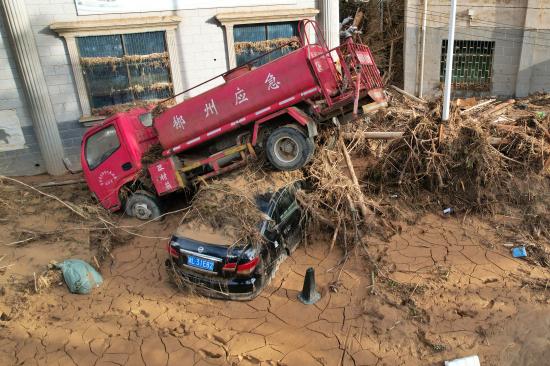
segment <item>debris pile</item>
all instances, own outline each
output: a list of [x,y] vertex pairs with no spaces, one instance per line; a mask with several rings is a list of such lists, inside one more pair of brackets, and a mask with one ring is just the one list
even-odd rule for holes
[[268,174],[257,164],[251,164],[237,174],[233,174],[210,181],[203,181],[193,199],[189,209],[183,215],[181,223],[197,222],[236,239],[238,241],[257,243],[262,242],[259,238],[258,224],[265,216],[259,208],[255,198],[259,196],[276,192],[279,189],[293,182],[303,179],[303,174],[299,172],[275,172]]
[[353,17],[353,24],[361,33],[355,36],[361,38],[361,42],[369,46],[374,56],[376,63],[383,73],[383,77],[384,81],[400,85],[403,83],[403,46],[405,7],[405,2],[400,0],[392,0],[380,2],[367,2],[359,0],[349,0],[345,1],[340,1],[341,13],[344,17]]
[[377,194],[397,191],[417,206],[433,203],[463,212],[497,213],[517,209],[522,210],[527,225],[538,222],[537,228],[532,228],[531,232],[548,236],[548,218],[550,163],[550,107],[544,102],[550,100],[548,95],[537,95],[518,101],[474,101],[475,106],[462,110],[460,106],[455,106],[450,121],[440,123],[440,105],[436,103],[419,103],[406,96],[393,93],[389,109],[382,110],[370,118],[369,126],[376,129],[379,124],[386,129],[392,124],[394,130],[402,132],[402,137],[379,145],[375,154],[378,159],[364,177],[371,194]]
[[318,138],[319,147],[311,163],[301,172],[285,173],[264,171],[261,163],[252,165],[241,171],[202,184],[183,220],[198,219],[215,228],[240,228],[239,238],[253,239],[258,234],[255,225],[261,218],[254,196],[296,180],[306,180],[308,189],[298,192],[297,198],[309,223],[328,235],[332,248],[337,242],[348,251],[359,245],[365,246],[368,236],[373,235],[387,239],[400,230],[399,221],[412,212],[439,212],[448,207],[457,214],[516,214],[524,219],[516,227],[535,238],[550,237],[549,191],[550,162],[550,104],[545,104],[550,98],[542,94],[515,102],[507,101],[459,100],[453,108],[452,118],[443,124],[440,120],[440,102],[425,101],[404,94],[396,87],[389,92],[389,106],[358,121],[344,125],[338,130],[323,130]]

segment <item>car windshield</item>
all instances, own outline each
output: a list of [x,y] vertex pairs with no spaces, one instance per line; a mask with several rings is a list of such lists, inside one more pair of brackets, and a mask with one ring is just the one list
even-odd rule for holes
[[114,126],[110,126],[99,131],[87,139],[85,151],[86,153],[86,160],[90,169],[94,169],[113,154],[120,146],[119,140]]

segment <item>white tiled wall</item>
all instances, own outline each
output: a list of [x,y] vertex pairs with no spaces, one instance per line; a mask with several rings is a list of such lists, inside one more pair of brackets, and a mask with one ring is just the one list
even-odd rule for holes
[[[67,50],[63,39],[48,29],[51,23],[61,21],[88,20],[111,18],[169,15],[179,15],[182,19],[177,31],[177,39],[179,46],[180,67],[184,88],[188,88],[223,72],[227,70],[228,64],[224,31],[214,18],[217,13],[234,11],[237,9],[225,8],[203,9],[148,13],[114,14],[95,16],[77,16],[74,0],[25,0],[36,40],[39,49],[39,53],[57,119],[59,123],[76,120],[81,117],[81,113]],[[317,0],[298,0],[296,6],[287,6],[293,8],[317,8]],[[280,9],[282,6],[239,8],[238,11]],[[0,60],[3,54],[0,48]],[[207,86],[194,93],[204,90]]]

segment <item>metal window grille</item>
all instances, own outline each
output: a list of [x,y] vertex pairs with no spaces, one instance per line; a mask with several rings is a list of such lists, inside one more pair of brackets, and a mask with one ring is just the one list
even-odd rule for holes
[[[490,91],[491,86],[493,57],[495,42],[491,41],[459,40],[455,40],[454,45],[454,51],[452,71],[452,87],[457,90]],[[445,80],[448,40],[443,40],[441,50],[440,82],[444,82]]]
[[292,41],[297,41],[290,46],[282,48],[268,55],[259,59],[254,66],[259,66],[276,59],[292,51],[298,47],[298,22],[282,22],[280,23],[252,24],[248,25],[239,25],[234,27],[234,36],[236,59],[237,66],[240,66],[261,55]]
[[148,32],[142,33],[116,35],[77,37],[77,43],[80,55],[80,60],[88,92],[93,114],[101,114],[101,110],[111,106],[130,103],[142,102],[151,102],[167,98],[173,95],[173,86],[171,80],[169,61],[164,32]]

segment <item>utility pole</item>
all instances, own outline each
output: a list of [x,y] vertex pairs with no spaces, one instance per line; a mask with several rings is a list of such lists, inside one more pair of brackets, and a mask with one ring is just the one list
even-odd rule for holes
[[449,29],[447,49],[446,69],[445,78],[442,119],[443,121],[447,121],[449,119],[450,103],[451,90],[452,78],[452,71],[454,48],[455,25],[456,19],[456,4],[457,0],[451,0],[451,5],[449,23]]

